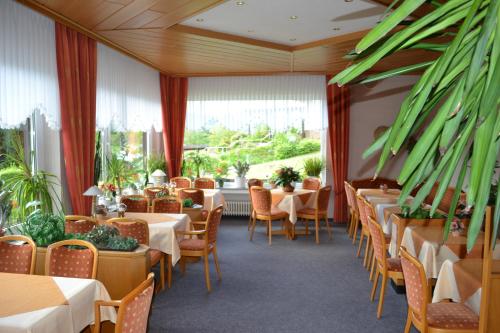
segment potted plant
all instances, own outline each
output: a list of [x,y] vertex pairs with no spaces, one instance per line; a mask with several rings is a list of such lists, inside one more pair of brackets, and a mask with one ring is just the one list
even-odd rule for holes
[[304,172],[306,176],[319,178],[321,173],[323,170],[325,165],[322,159],[315,157],[316,158],[311,158],[304,160]]
[[[26,235],[32,238],[35,243],[39,246],[45,247],[55,242],[66,239],[64,224],[64,218],[60,215],[56,215],[42,212],[42,209],[35,209],[27,218],[25,222],[20,225],[21,232]],[[29,204],[34,207],[38,206],[37,201]]]
[[4,182],[0,181],[0,236],[4,236],[4,230],[7,224],[11,214],[13,206],[11,198],[10,192],[2,188],[3,183]]
[[218,184],[219,188],[222,188],[224,185],[224,177],[227,176],[228,170],[228,166],[226,162],[224,161],[220,161],[214,171],[214,178],[215,180]]
[[237,177],[235,179],[235,184],[237,188],[244,188],[246,183],[246,179],[245,177],[248,172],[250,168],[250,166],[248,162],[243,162],[239,159],[234,165],[233,163],[233,168],[235,169]]
[[301,179],[300,174],[297,170],[296,172],[292,167],[283,167],[277,170],[276,171],[276,178],[275,183],[276,185],[281,186],[284,192],[293,192],[294,188],[293,184]]

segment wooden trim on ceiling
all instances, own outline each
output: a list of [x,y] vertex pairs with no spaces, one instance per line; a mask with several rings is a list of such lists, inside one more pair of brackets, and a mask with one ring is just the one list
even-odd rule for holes
[[371,29],[366,29],[368,30],[364,30],[345,34],[328,38],[307,43],[296,46],[292,48],[292,51],[296,51],[325,45],[344,42],[354,40],[359,40],[367,34]]
[[95,32],[83,26],[64,16],[40,3],[35,0],[15,0],[18,2],[42,14],[51,18],[56,21],[69,27],[107,46],[108,46],[125,55],[131,57],[148,66],[160,72],[168,75],[172,75],[172,73],[166,72],[150,61],[143,57],[136,55],[129,50],[115,43]]
[[286,45],[265,41],[255,39],[224,33],[203,29],[178,24],[169,28],[169,30],[211,38],[232,42],[246,44],[266,48],[289,52],[293,51],[293,47]]

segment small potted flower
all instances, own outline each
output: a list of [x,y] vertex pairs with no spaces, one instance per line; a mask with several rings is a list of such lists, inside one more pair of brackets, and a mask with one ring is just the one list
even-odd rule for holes
[[450,231],[453,237],[458,237],[463,233],[465,229],[465,225],[464,224],[459,218],[455,217],[452,221],[450,227]]
[[218,184],[219,188],[222,188],[224,185],[224,177],[227,176],[228,170],[228,165],[224,162],[220,162],[218,166],[215,168],[214,173],[214,178],[215,180]]
[[293,184],[301,179],[300,174],[297,170],[296,172],[292,167],[283,167],[275,171],[276,176],[275,179],[275,184],[282,187],[283,192],[293,192],[294,188]]
[[244,188],[246,183],[246,179],[245,177],[248,172],[250,168],[250,166],[248,162],[243,162],[239,160],[234,164],[233,163],[233,168],[235,169],[237,177],[235,179],[235,184],[237,188]]

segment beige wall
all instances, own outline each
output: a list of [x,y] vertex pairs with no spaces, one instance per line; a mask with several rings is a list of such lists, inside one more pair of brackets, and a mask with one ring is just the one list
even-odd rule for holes
[[[374,130],[378,127],[383,125],[388,126],[393,122],[399,110],[401,103],[411,87],[417,80],[418,76],[403,76],[396,78],[392,78],[366,85],[356,85],[351,88],[351,98],[349,158],[349,179],[359,179],[373,176],[379,155],[377,154],[365,160],[361,156],[364,150],[370,145],[374,138]],[[406,155],[406,150],[402,155],[392,158],[380,175],[381,176],[391,178],[396,178],[403,163],[401,156]]]

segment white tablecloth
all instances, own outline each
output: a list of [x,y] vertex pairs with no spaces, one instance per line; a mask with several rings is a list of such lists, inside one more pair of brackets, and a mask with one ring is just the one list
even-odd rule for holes
[[203,189],[204,193],[204,209],[208,211],[210,211],[214,209],[220,205],[225,205],[225,199],[223,194],[221,190],[217,189]]
[[[62,305],[0,318],[0,332],[5,333],[78,333],[87,326],[94,323],[94,302],[97,300],[110,300],[109,294],[103,284],[97,280],[56,277],[53,278],[70,305]],[[101,317],[102,321],[110,320],[116,322],[116,310],[112,307],[103,307],[101,310]]]
[[[316,197],[317,191],[311,190],[301,189],[297,189],[291,193],[285,193],[280,189],[272,189],[271,192],[273,196],[283,196],[277,204],[276,206],[280,209],[287,212],[289,215],[289,221],[294,224],[297,222],[297,211],[298,211],[304,208],[314,208]],[[300,197],[301,195],[305,195],[310,194],[305,204]]]

